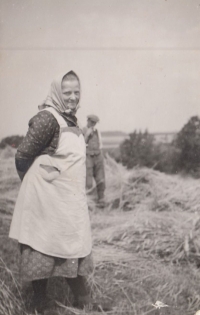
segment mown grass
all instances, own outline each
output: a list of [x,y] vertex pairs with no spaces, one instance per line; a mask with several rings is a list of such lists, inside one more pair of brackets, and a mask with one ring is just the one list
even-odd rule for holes
[[[146,315],[144,314],[193,315],[200,307],[200,274],[199,270],[200,262],[200,184],[198,180],[167,175],[148,169],[135,169],[128,171],[107,156],[106,163],[106,199],[107,207],[103,210],[97,209],[93,200],[89,198],[93,237],[93,251],[95,263],[95,269],[89,280],[91,291],[94,299],[111,301],[112,311],[108,314]],[[1,152],[0,211],[0,314],[5,315],[9,314],[16,315],[27,314],[32,294],[31,285],[20,283],[18,264],[19,256],[17,242],[8,239],[8,232],[14,204],[20,184],[14,165],[14,151],[8,149]],[[48,289],[50,306],[54,300],[54,314],[94,314],[94,312],[86,310],[80,311],[71,307],[72,297],[65,282],[61,279],[50,279]],[[158,300],[170,306],[165,308],[156,309],[153,305]]]

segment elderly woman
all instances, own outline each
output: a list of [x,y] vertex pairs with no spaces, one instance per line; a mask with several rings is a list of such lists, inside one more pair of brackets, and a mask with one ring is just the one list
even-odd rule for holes
[[76,306],[81,307],[88,303],[89,297],[84,278],[92,269],[91,248],[92,250],[90,222],[85,191],[86,171],[85,161],[86,157],[85,141],[77,122],[76,113],[79,106],[80,94],[80,82],[78,77],[74,72],[70,71],[52,82],[50,91],[39,112],[29,121],[29,129],[16,154],[16,167],[22,182],[13,215],[9,236],[17,240],[20,244],[21,258],[20,270],[22,279],[26,281],[32,281],[34,296],[34,309],[42,313],[45,306],[45,296],[48,278],[58,276],[65,277],[74,295]]

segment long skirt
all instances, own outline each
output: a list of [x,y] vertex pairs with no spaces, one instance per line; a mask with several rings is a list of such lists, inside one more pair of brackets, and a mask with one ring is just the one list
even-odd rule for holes
[[22,281],[30,281],[42,279],[59,276],[60,277],[72,278],[76,278],[78,275],[83,276],[87,276],[92,272],[93,268],[93,264],[92,253],[83,258],[69,259],[60,258],[47,255],[35,250],[28,245],[20,244],[20,253],[21,251],[20,260],[20,273]]

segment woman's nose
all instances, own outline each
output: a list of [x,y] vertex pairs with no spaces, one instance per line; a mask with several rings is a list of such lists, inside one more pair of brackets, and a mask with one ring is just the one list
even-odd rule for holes
[[76,98],[75,92],[74,94],[73,92],[70,96],[71,101],[72,100],[75,100]]

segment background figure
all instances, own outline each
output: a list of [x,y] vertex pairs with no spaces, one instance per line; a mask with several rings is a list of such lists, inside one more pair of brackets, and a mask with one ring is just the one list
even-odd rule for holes
[[99,122],[99,118],[95,115],[88,115],[87,126],[83,130],[87,146],[86,147],[86,186],[89,191],[93,186],[93,178],[95,179],[97,191],[98,199],[98,207],[104,207],[104,199],[105,183],[105,179],[104,164],[102,152],[102,144],[101,137],[100,133],[96,127],[96,123]]

